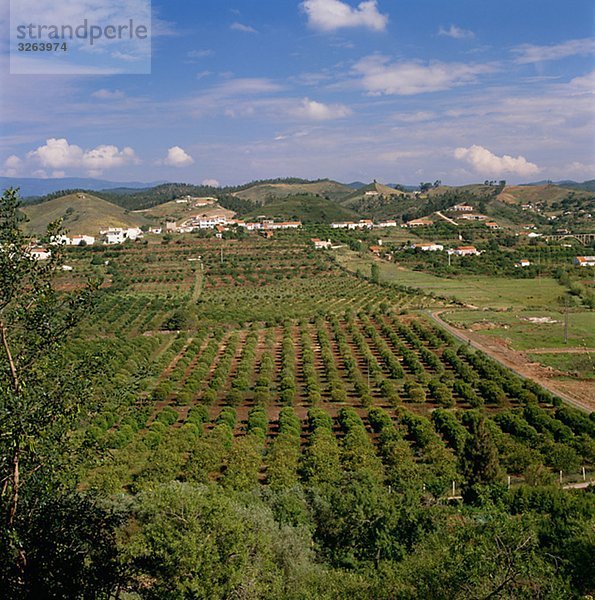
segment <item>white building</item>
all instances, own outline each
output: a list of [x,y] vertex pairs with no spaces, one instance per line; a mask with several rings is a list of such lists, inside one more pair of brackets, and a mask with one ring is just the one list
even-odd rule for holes
[[223,225],[227,224],[227,217],[220,215],[215,215],[208,217],[205,215],[197,218],[194,218],[185,225],[192,226],[201,229],[209,229],[214,228],[219,225]]
[[574,258],[574,263],[576,266],[585,267],[595,266],[595,256],[578,256]]
[[301,228],[302,224],[300,221],[275,222],[271,221],[263,222],[262,227],[264,229],[274,230],[293,229]]
[[312,238],[311,240],[314,245],[315,249],[329,249],[333,246],[331,240],[321,240],[317,238]]
[[413,244],[411,247],[414,249],[424,251],[442,251],[444,250],[444,246],[440,244],[432,243],[424,243],[420,244]]
[[409,228],[423,226],[429,226],[434,225],[432,221],[426,218],[419,218],[421,219],[416,219],[409,221],[401,226],[403,227],[407,227]]
[[96,239],[94,236],[82,235],[76,235],[72,237],[69,245],[76,246],[81,246],[93,245]]
[[47,260],[51,258],[51,250],[43,248],[34,248],[29,251],[29,255],[32,259],[39,260]]
[[456,204],[450,209],[452,210],[460,212],[473,212],[474,208],[473,206],[466,204]]
[[481,221],[489,219],[486,215],[466,213],[456,218],[463,220],[470,220]]
[[514,265],[517,268],[525,268],[531,266],[531,262],[529,260],[525,259],[521,259],[519,262]]
[[336,223],[331,223],[331,228],[336,229],[354,229],[356,228],[356,224],[352,222],[334,222]]
[[143,236],[142,230],[139,228],[129,228],[125,229],[121,228],[111,228],[100,231],[101,238],[104,244],[110,245],[123,243],[128,240],[133,241]]
[[473,256],[473,255],[477,256],[481,254],[474,246],[461,246],[455,249],[454,249],[453,253],[459,256]]
[[398,223],[394,220],[388,220],[379,223],[375,225],[375,227],[380,228],[392,227],[396,227]]

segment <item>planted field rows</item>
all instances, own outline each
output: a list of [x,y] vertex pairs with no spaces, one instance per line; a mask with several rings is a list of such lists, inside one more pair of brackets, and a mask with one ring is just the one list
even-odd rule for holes
[[[411,468],[421,469],[423,483],[439,497],[453,480],[460,480],[461,457],[478,411],[484,412],[497,445],[504,474],[521,475],[531,469],[574,471],[595,462],[592,421],[560,404],[540,387],[518,379],[480,353],[459,344],[424,319],[381,313],[349,313],[300,321],[290,320],[276,326],[263,326],[203,328],[192,334],[143,336],[140,345],[127,342],[120,374],[137,371],[137,387],[107,403],[112,407],[93,417],[87,431],[94,440],[115,450],[115,464],[96,470],[93,485],[128,485],[135,481],[155,481],[157,464],[168,476],[199,480],[246,477],[246,486],[257,480],[273,483],[274,478],[318,477],[308,460],[318,461],[319,444],[343,465],[348,460],[369,460],[381,467],[398,447],[400,460],[411,461]],[[168,455],[176,460],[166,466]],[[359,450],[348,449],[353,442]]]

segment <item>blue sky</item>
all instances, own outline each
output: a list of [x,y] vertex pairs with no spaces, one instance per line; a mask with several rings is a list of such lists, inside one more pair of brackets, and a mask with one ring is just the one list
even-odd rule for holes
[[[39,177],[92,176],[115,180],[159,180],[236,184],[255,179],[288,176],[411,183],[437,179],[452,184],[503,178],[515,182],[568,178],[579,180],[595,178],[595,52],[593,3],[589,0],[451,0],[384,0],[361,2],[334,0],[153,1],[153,58],[151,75],[8,75],[8,48],[0,45],[0,174]],[[6,5],[0,23],[8,30]],[[84,0],[107,5],[115,0]]]

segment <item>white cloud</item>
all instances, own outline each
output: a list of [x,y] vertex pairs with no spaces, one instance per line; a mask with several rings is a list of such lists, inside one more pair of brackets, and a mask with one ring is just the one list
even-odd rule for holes
[[175,146],[168,149],[167,157],[158,163],[168,166],[177,167],[186,167],[194,164],[194,159],[184,150],[180,146]]
[[586,164],[576,161],[571,163],[564,166],[561,171],[566,178],[571,176],[579,178],[591,179],[595,178],[595,163],[591,164]]
[[472,31],[461,28],[455,25],[452,25],[447,29],[441,26],[438,31],[438,35],[443,36],[450,37],[454,39],[472,39],[476,36]]
[[59,139],[49,138],[45,145],[41,146],[27,154],[27,159],[41,165],[42,167],[51,169],[80,168],[87,170],[88,174],[97,175],[101,174],[104,170],[133,164],[139,164],[140,162],[132,148],[126,147],[121,150],[113,145],[101,145],[89,150],[84,150],[77,145],[71,144],[64,138]]
[[112,91],[105,89],[101,89],[92,93],[91,96],[98,99],[103,100],[112,100],[123,99],[125,96],[124,92],[117,90]]
[[252,27],[238,22],[234,22],[229,28],[236,31],[240,31],[246,33],[258,33],[257,30]]
[[206,179],[202,181],[202,185],[212,187],[216,187],[214,188],[220,187],[220,183],[218,180],[214,179]]
[[513,49],[513,52],[518,55],[515,60],[518,64],[528,64],[554,60],[558,60],[572,56],[585,56],[595,53],[595,40],[590,38],[572,40],[559,44],[544,46],[525,44]]
[[498,156],[482,146],[474,145],[468,148],[457,148],[454,153],[455,158],[466,162],[471,165],[478,174],[489,176],[500,176],[506,174],[512,174],[525,177],[538,174],[542,170],[535,164],[527,161],[525,157],[519,156],[515,158],[508,155]]
[[474,82],[478,75],[489,73],[495,70],[493,66],[482,64],[448,63],[435,61],[426,65],[418,61],[413,61],[390,63],[388,57],[380,55],[372,55],[361,60],[355,64],[354,71],[362,76],[361,85],[371,94],[378,95],[382,94],[393,95],[410,95],[447,90],[457,86]]
[[583,76],[577,77],[572,79],[569,85],[577,91],[584,91],[588,92],[595,93],[595,69],[593,71]]
[[291,139],[298,139],[309,135],[311,131],[304,130],[300,130],[292,133],[282,133],[278,134],[274,137],[274,141],[283,141]]
[[19,157],[15,155],[10,155],[4,162],[4,167],[1,172],[2,176],[9,177],[14,177],[18,176],[21,172],[23,161]]
[[308,23],[311,27],[324,31],[334,31],[342,28],[363,27],[378,31],[384,31],[388,23],[388,15],[379,13],[376,0],[363,1],[355,8],[346,3],[339,0],[304,0],[301,5],[308,17]]
[[430,111],[419,111],[412,113],[400,113],[393,115],[393,118],[398,121],[405,123],[419,123],[429,121],[434,119],[438,116],[436,112]]
[[299,106],[290,110],[291,115],[301,119],[317,121],[323,121],[344,118],[352,114],[351,109],[343,104],[326,104],[305,98],[301,102]]
[[213,55],[214,51],[211,49],[205,49],[201,50],[194,50],[187,52],[187,57],[193,59],[198,59],[208,57]]

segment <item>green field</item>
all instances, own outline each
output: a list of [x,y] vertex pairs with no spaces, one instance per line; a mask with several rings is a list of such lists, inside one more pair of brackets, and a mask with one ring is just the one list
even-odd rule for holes
[[[564,288],[552,278],[542,278],[534,280],[524,279],[497,279],[487,276],[461,276],[452,279],[439,277],[422,272],[407,270],[394,263],[383,261],[377,263],[380,269],[380,281],[418,288],[423,291],[441,296],[453,297],[464,303],[479,307],[524,309],[556,306],[558,298],[564,293]],[[347,269],[368,274],[374,261],[372,256],[364,256],[342,248],[337,254],[337,261]]]
[[550,354],[540,354],[529,355],[532,360],[568,374],[573,377],[588,380],[595,380],[595,355],[592,353],[572,353]]
[[[595,312],[574,312],[569,314],[568,337],[568,343],[564,343],[564,314],[554,311],[494,312],[456,310],[447,312],[442,315],[446,320],[456,326],[471,328],[475,324],[479,325],[482,334],[498,337],[509,341],[512,347],[517,350],[525,350],[537,348],[561,348],[568,347],[595,348]],[[544,323],[533,322],[528,319],[542,318],[546,317],[556,322]]]

